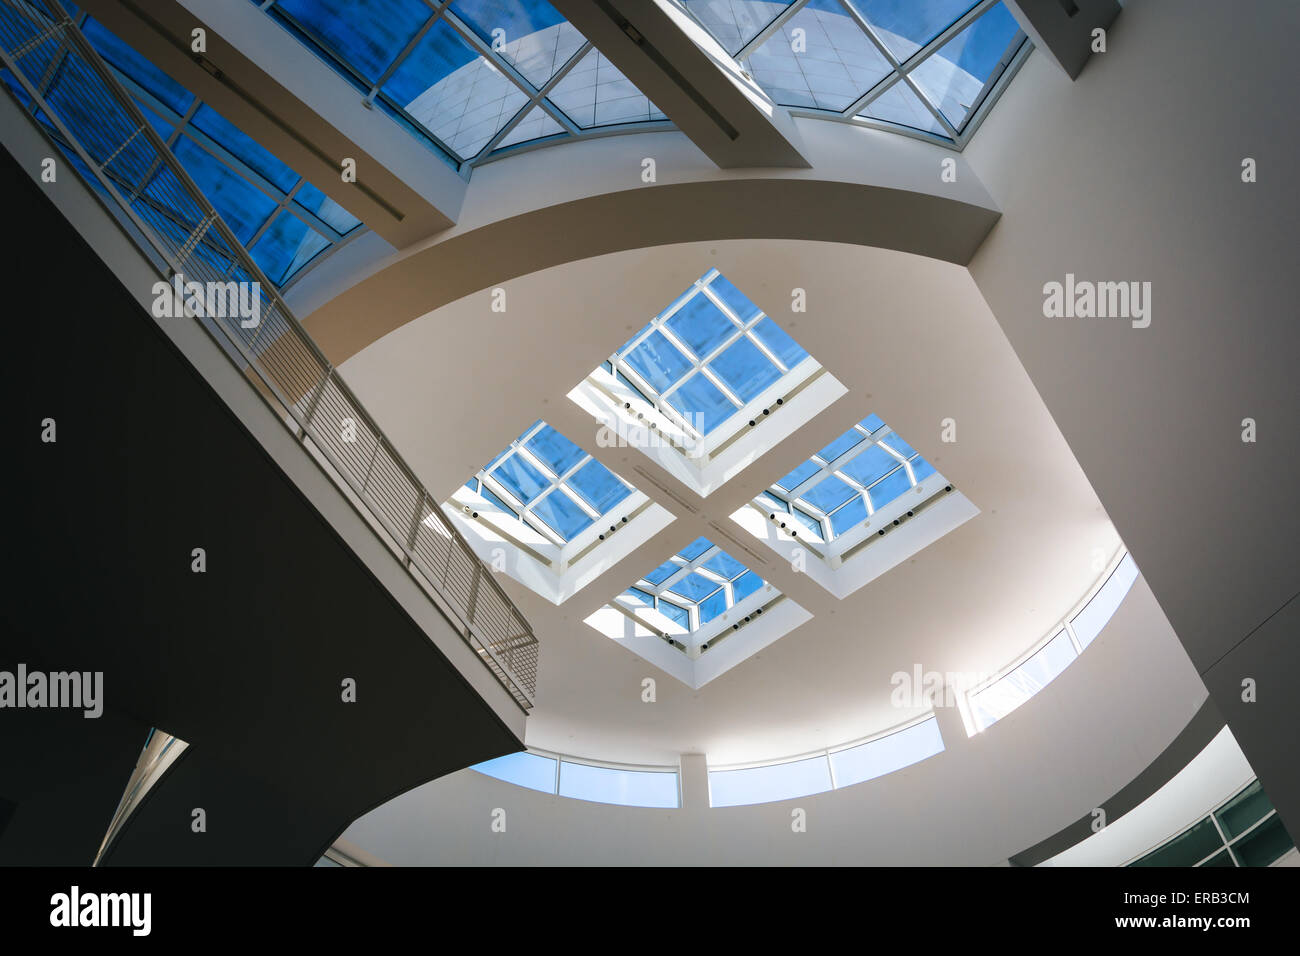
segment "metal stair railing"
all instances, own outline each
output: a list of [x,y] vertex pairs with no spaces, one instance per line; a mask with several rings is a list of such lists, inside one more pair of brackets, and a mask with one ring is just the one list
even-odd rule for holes
[[256,298],[260,321],[223,311],[215,318],[181,298],[186,312],[206,329],[276,411],[295,436],[368,520],[434,603],[525,712],[531,708],[536,688],[538,643],[528,623],[290,311],[275,288],[166,145],[57,0],[0,0],[0,61],[23,92],[10,91],[153,262],[167,283],[238,284]]

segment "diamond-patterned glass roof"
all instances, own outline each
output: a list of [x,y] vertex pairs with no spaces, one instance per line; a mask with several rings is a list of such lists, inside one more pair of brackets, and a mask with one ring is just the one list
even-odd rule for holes
[[989,0],[677,0],[724,46],[775,101],[789,107],[836,113],[911,128],[954,142],[960,139],[976,109],[1027,39],[1003,3]]

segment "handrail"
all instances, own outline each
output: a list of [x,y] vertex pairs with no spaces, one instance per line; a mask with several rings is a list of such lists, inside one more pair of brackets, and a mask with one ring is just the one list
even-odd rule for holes
[[[0,0],[0,59],[30,100],[23,105],[50,137],[80,160],[79,173],[92,189],[111,198],[110,211],[117,212],[168,283],[243,283],[256,300],[260,319],[245,326],[239,314],[211,317],[183,302],[184,312],[211,333],[243,374],[255,374],[260,393],[279,410],[281,419],[348,497],[364,506],[376,529],[444,615],[525,712],[531,708],[536,688],[538,643],[526,620],[440,508],[298,321],[279,294],[57,0]],[[52,102],[44,87],[57,71],[59,83],[73,85],[77,96]]]

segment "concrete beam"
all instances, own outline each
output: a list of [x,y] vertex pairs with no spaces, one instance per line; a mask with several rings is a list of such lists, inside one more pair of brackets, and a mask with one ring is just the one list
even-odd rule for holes
[[809,167],[799,135],[787,111],[774,103],[754,82],[743,75],[734,61],[712,36],[681,10],[665,0],[554,0],[555,7],[720,167]]
[[[452,226],[458,216],[468,183],[384,113],[364,107],[361,94],[253,4],[208,0],[90,0],[83,5],[91,15],[393,245],[400,248]],[[191,53],[191,33],[196,27],[206,30],[206,53]],[[341,180],[342,159],[355,158],[358,177],[350,184]]]
[[1077,78],[1093,52],[1093,30],[1108,28],[1121,10],[1118,0],[1007,0],[1006,6],[1036,47],[1059,66],[1072,80]]

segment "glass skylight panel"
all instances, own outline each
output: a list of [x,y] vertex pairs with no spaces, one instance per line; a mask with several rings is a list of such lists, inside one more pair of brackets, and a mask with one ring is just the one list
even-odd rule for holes
[[[698,436],[706,436],[791,369],[787,362],[799,362],[808,355],[716,270],[710,270],[690,289],[615,353],[609,362],[625,374],[640,393],[679,414],[679,422]],[[765,340],[776,342],[778,350],[768,347]],[[761,337],[756,326],[766,323]]]
[[867,21],[898,60],[905,60],[925,46],[975,6],[975,0],[848,0],[854,9]]
[[560,767],[559,795],[601,803],[629,806],[657,808],[677,808],[679,804],[678,774],[665,771],[641,771],[595,766],[563,760]]
[[816,534],[819,540],[829,542],[852,529],[934,472],[932,466],[876,416],[871,416],[856,425],[773,485],[763,497],[762,503],[796,515],[807,527],[809,520],[817,522]]
[[918,762],[943,751],[944,747],[937,720],[932,717],[904,729],[859,745],[829,753],[836,789],[870,780]]
[[450,11],[493,48],[539,90],[586,43],[582,35],[545,0],[455,0]]
[[918,85],[954,127],[961,130],[987,84],[1001,74],[1024,39],[1017,22],[1002,3],[998,3],[917,66],[912,75]]
[[1071,623],[1073,630],[1081,648],[1086,647],[1097,637],[1126,597],[1138,573],[1135,562],[1127,553],[1107,580],[1089,602],[1075,617]]
[[755,80],[779,103],[841,112],[891,73],[892,67],[867,35],[861,31],[837,0],[811,0],[786,21],[777,32],[747,58],[748,69]]
[[900,79],[869,103],[858,115],[867,118],[891,123],[946,137],[948,133],[932,112],[917,96],[910,86]]
[[813,758],[748,769],[709,771],[710,807],[727,807],[779,801],[824,792],[833,789],[828,758],[824,754]]
[[556,544],[564,544],[589,528],[632,494],[632,487],[556,430],[539,419],[471,480],[466,487],[501,505],[514,517]]
[[642,608],[656,610],[675,623],[682,633],[695,631],[760,589],[765,582],[743,564],[702,536],[642,578],[620,599],[632,612]]
[[[319,254],[361,225],[358,221],[231,122],[176,83],[89,16],[81,24],[86,38],[110,64],[158,134],[170,139],[173,152],[206,197],[273,284],[282,285]],[[182,193],[169,170],[161,164],[140,162],[126,149],[104,171],[118,178],[123,191],[139,196],[134,202],[153,205],[146,218],[157,223],[160,217],[182,218],[189,213],[173,208]],[[59,75],[48,94],[56,100],[63,84],[76,82]],[[148,183],[137,182],[148,170],[152,177]],[[222,272],[229,264],[213,262]],[[196,253],[205,255],[203,242]]]
[[552,794],[556,792],[557,761],[553,758],[546,757],[524,751],[506,755],[472,766],[473,770],[491,777],[526,788]]
[[377,81],[434,12],[423,0],[276,0],[275,6],[280,13],[289,16],[295,24],[368,82]]
[[548,96],[550,102],[582,129],[667,119],[598,49],[591,48],[558,82]]
[[682,6],[695,17],[730,54],[735,55],[791,4],[792,0],[680,0]]
[[978,730],[983,730],[1018,707],[1041,690],[1065,669],[1078,655],[1066,631],[1062,630],[1048,643],[1017,668],[990,686],[970,696],[971,710]]

